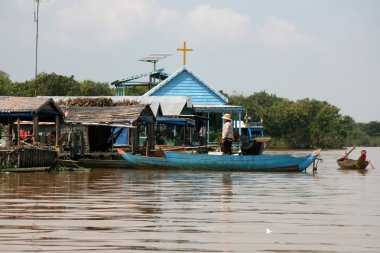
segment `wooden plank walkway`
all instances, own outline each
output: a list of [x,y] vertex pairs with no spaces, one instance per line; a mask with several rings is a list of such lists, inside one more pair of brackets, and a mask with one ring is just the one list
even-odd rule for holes
[[28,168],[13,168],[1,169],[0,172],[40,172],[47,171],[51,168],[49,167],[32,167]]

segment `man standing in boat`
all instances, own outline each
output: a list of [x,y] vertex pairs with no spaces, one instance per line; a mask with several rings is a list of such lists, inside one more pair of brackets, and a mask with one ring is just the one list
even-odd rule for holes
[[222,139],[223,151],[224,155],[230,155],[232,154],[231,145],[232,147],[233,137],[233,126],[231,123],[231,115],[228,113],[227,113],[222,117],[225,121],[222,133]]

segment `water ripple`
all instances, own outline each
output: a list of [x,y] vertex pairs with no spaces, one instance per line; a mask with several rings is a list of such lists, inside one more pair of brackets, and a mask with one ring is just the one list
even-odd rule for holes
[[[319,165],[318,174],[306,173],[251,173],[170,171],[106,169],[98,169],[86,172],[31,173],[0,173],[0,252],[127,252],[334,252],[380,252],[380,204],[378,200],[380,175],[379,170],[369,170],[365,173],[338,170],[335,160],[343,151],[322,151],[323,163]],[[367,149],[373,164],[380,165],[380,149]]]

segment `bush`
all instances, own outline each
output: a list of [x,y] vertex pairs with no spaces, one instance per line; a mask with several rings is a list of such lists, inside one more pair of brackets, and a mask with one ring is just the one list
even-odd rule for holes
[[369,135],[359,128],[357,126],[353,131],[349,133],[346,139],[345,144],[347,146],[369,146],[370,144],[371,139]]

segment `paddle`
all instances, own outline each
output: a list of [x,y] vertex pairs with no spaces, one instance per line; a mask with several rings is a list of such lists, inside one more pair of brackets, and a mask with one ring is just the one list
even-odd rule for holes
[[369,164],[372,168],[372,169],[376,169],[375,168],[372,164],[370,160],[369,161],[368,160]]
[[348,156],[355,148],[356,147],[352,147],[352,149],[347,153],[346,153],[345,157],[348,158]]

